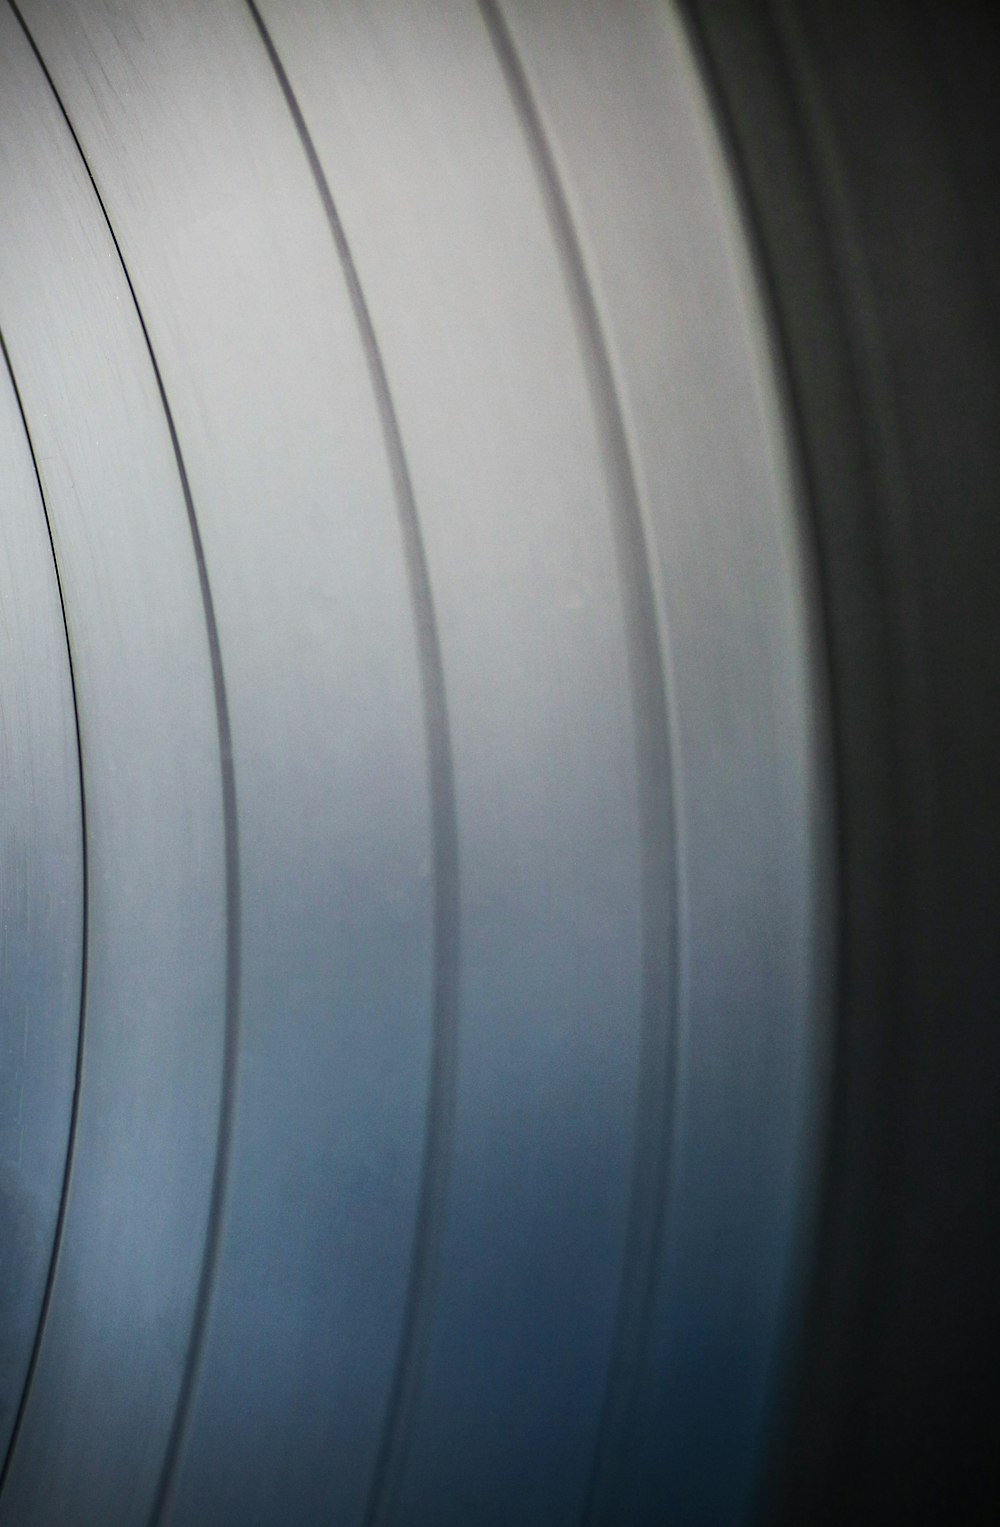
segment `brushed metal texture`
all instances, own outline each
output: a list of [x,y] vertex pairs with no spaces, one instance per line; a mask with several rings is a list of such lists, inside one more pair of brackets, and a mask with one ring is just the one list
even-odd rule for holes
[[25,149],[0,158],[0,317],[31,425],[60,561],[81,720],[90,908],[81,1079],[66,1202],[44,1324],[0,1503],[1,1523],[540,1523],[735,1519],[749,1511],[778,1393],[813,1190],[829,996],[828,789],[811,582],[784,406],[736,197],[686,37],[671,8],[654,4],[428,4],[34,0],[0,14],[3,132]]

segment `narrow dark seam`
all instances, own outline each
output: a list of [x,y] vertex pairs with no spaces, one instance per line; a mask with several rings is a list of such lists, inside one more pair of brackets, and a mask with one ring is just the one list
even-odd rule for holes
[[659,635],[650,556],[639,491],[613,369],[595,295],[555,157],[517,49],[495,0],[479,0],[479,9],[496,54],[534,166],[570,297],[608,479],[615,505],[616,547],[628,633],[628,656],[636,733],[642,896],[640,1065],[630,1197],[615,1337],[583,1511],[587,1524],[600,1520],[620,1481],[629,1426],[636,1406],[650,1320],[655,1304],[671,1151],[676,1063],[675,1015],[679,977],[676,783],[671,760],[672,738],[666,668]]
[[151,1514],[154,1524],[162,1518],[178,1459],[199,1364],[218,1256],[229,1167],[239,1030],[240,918],[236,792],[229,713],[215,611],[190,484],[166,390],[142,310],[113,226],[85,152],[49,70],[15,0],[8,0],[57,104],[86,171],[109,232],[140,324],[164,413],[183,494],[197,570],[210,658],[219,743],[224,840],[226,897],[225,1004],[222,1078],[215,1160],[202,1265],[188,1345],[174,1417]]
[[408,1286],[398,1353],[364,1518],[367,1527],[379,1527],[392,1513],[407,1449],[431,1326],[451,1172],[457,1067],[459,951],[459,864],[453,759],[441,647],[426,554],[399,422],[374,324],[345,231],[312,137],[282,62],[255,0],[246,2],[294,123],[328,222],[362,342],[394,486],[417,643],[428,753],[433,871],[432,1053],[422,1171]]
[[68,618],[54,539],[36,454],[23,401],[3,334],[0,330],[0,352],[9,377],[27,442],[44,517],[60,605],[74,713],[80,804],[82,885],[81,926],[81,982],[76,1062],[62,1190],[53,1238],[53,1243],[35,1338],[10,1440],[0,1473],[0,1498],[5,1487],[22,1426],[39,1358],[53,1291],[71,1183],[79,1112],[85,1035],[89,921],[88,914],[89,881],[83,755],[79,710]]

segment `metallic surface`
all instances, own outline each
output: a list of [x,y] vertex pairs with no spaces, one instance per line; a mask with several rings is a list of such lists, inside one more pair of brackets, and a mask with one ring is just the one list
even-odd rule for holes
[[83,840],[74,703],[61,603],[31,445],[5,354],[0,384],[0,452],[4,466],[4,509],[0,521],[0,902],[0,1197],[3,1218],[0,1251],[0,1445],[9,1445],[34,1346],[58,1221],[75,1078],[80,1006],[84,912]]
[[[829,878],[822,699],[783,408],[735,197],[689,44],[672,10],[657,3],[244,4],[244,0],[35,0],[0,12],[0,320],[35,454],[66,609],[86,807],[86,979],[77,1100],[51,1285],[0,1495],[0,1524],[730,1521],[749,1511],[774,1414],[813,1179],[828,1000]],[[18,1406],[55,1227],[57,1176],[72,1112],[74,994],[83,924],[72,710],[54,575],[12,593],[24,665],[51,709],[6,722],[23,772],[43,747],[55,800],[39,823],[27,788],[5,809],[21,834],[55,833],[67,852],[53,883],[68,922],[43,962],[54,1052],[45,1105],[53,1121],[10,1402]],[[2,454],[44,528],[15,406]]]
[[218,733],[196,560],[173,450],[141,325],[100,204],[59,109],[11,12],[0,11],[4,111],[0,243],[0,322],[31,430],[66,607],[77,702],[87,831],[87,968],[79,1096],[61,1232],[47,1313],[0,1508],[7,1520],[100,1519],[108,1478],[119,1481],[121,1519],[135,1519],[134,1475],[158,1464],[157,1439],[171,1423],[189,1332],[210,1194],[225,1010],[225,907]]

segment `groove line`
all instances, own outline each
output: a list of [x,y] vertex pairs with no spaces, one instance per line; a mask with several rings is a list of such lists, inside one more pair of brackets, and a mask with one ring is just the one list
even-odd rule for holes
[[239,863],[236,792],[230,720],[218,630],[205,557],[188,475],[167,393],[147,325],[110,217],[84,149],[48,67],[15,0],[7,0],[52,93],[88,177],[114,247],[144,339],[167,426],[184,501],[196,565],[209,649],[219,746],[224,841],[226,901],[225,1000],[222,1077],[215,1160],[202,1265],[191,1328],[175,1413],[151,1514],[152,1523],[161,1520],[183,1438],[188,1410],[197,1374],[219,1250],[222,1219],[228,1179],[239,1033],[240,934]]
[[672,739],[667,664],[661,642],[644,514],[612,361],[583,251],[553,150],[523,64],[497,0],[478,0],[479,10],[490,37],[531,156],[570,296],[615,510],[616,546],[628,632],[628,654],[636,733],[642,896],[642,982],[640,1061],[630,1202],[614,1343],[582,1518],[590,1524],[602,1519],[623,1463],[624,1442],[635,1408],[647,1332],[655,1300],[670,1154],[675,1061],[675,1014],[679,968],[676,783],[671,762]]
[[433,875],[432,1055],[421,1181],[408,1286],[398,1353],[364,1519],[367,1527],[379,1527],[391,1517],[406,1452],[431,1324],[450,1176],[457,1065],[459,956],[459,881],[457,817],[452,750],[441,647],[427,558],[399,421],[374,323],[344,228],[308,126],[277,49],[255,0],[246,2],[293,121],[326,216],[362,342],[394,488],[415,625],[429,761]]
[[10,381],[30,454],[47,533],[60,605],[67,656],[75,725],[80,808],[82,889],[81,908],[81,978],[77,1046],[73,1090],[62,1187],[51,1252],[37,1328],[14,1424],[0,1473],[0,1498],[3,1493],[21,1429],[39,1358],[53,1291],[72,1174],[82,1078],[88,966],[89,900],[89,879],[83,753],[75,673],[67,612],[54,538],[36,453],[21,394],[4,336],[0,330],[0,353]]

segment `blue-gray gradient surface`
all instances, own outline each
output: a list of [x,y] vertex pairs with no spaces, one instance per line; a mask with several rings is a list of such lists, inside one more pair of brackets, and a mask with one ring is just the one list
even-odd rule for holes
[[780,365],[735,178],[685,23],[661,0],[435,0],[413,5],[357,0],[4,0],[0,12],[0,443],[4,500],[0,528],[0,939],[1,1527],[735,1523],[753,1514],[786,1386],[818,1189],[832,987],[834,882],[827,706],[815,572]]

